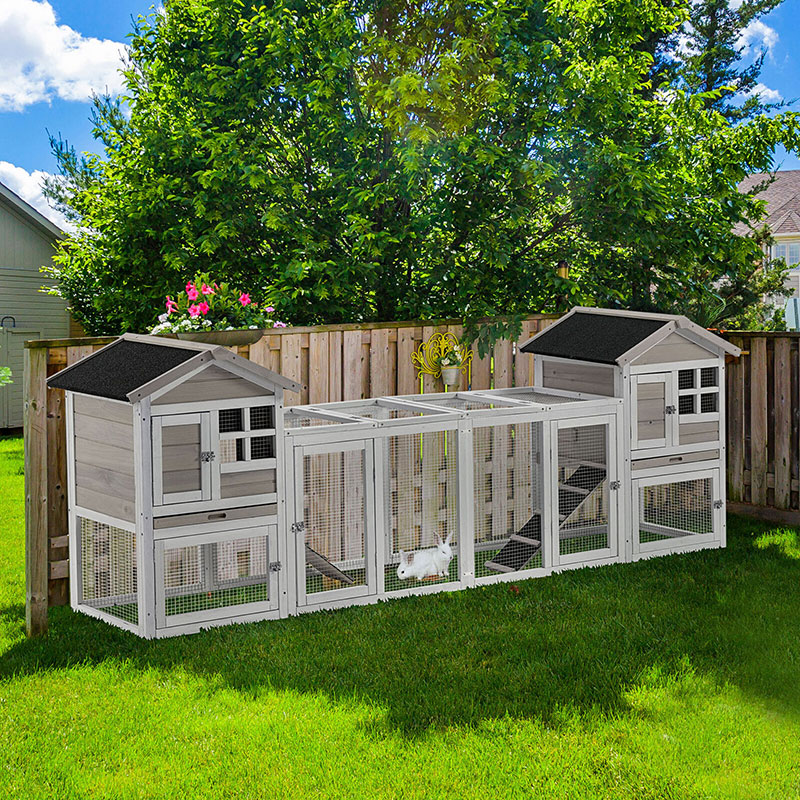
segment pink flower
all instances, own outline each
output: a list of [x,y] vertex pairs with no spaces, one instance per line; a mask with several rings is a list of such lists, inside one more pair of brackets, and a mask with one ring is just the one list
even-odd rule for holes
[[210,307],[209,306],[207,302],[204,301],[197,305],[197,309],[205,316],[208,312]]
[[194,301],[198,299],[199,295],[198,291],[194,285],[189,284],[187,287],[187,296],[190,301]]
[[243,293],[239,296],[239,301],[243,307],[249,304],[250,304],[251,300],[249,294]]
[[176,302],[169,296],[167,296],[167,300],[166,305],[167,313],[170,314],[178,310],[178,306]]
[[193,304],[189,306],[188,311],[191,317],[195,317],[199,316],[200,312],[200,310],[198,306]]
[[265,310],[266,313],[270,313],[274,312],[275,308],[271,306],[267,306]]
[[201,290],[203,295],[212,295],[215,293],[213,288],[204,283]]
[[191,282],[187,282],[185,289],[186,292],[189,293],[191,289],[195,288],[194,283],[190,281]]
[[273,328],[283,328],[287,327],[286,323],[278,321],[274,323]]

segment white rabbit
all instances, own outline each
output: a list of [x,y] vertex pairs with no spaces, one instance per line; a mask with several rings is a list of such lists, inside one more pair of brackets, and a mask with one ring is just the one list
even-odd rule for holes
[[443,542],[438,534],[435,535],[437,546],[432,548],[409,553],[400,550],[401,561],[397,570],[397,575],[400,580],[406,580],[412,578],[419,580],[434,577],[447,577],[453,555],[451,545],[452,531],[444,542]]

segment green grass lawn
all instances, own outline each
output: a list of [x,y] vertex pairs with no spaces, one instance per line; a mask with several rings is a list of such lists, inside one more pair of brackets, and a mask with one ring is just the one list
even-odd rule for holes
[[800,538],[797,533],[731,517],[728,549],[573,572],[544,579],[302,616],[282,621],[223,628],[188,637],[149,643],[62,607],[51,611],[50,636],[29,642],[24,636],[22,440],[0,438],[0,798],[520,798],[800,798]]

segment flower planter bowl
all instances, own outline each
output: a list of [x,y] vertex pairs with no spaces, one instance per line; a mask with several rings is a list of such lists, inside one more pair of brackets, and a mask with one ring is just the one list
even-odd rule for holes
[[263,336],[262,330],[244,329],[233,329],[235,330],[203,331],[194,331],[180,332],[176,334],[179,339],[219,345],[227,347],[242,346],[252,344],[256,342]]
[[444,384],[448,386],[456,386],[459,381],[461,371],[459,367],[449,367],[441,369],[441,373]]

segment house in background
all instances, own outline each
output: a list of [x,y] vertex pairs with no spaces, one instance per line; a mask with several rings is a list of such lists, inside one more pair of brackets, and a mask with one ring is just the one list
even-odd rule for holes
[[[771,247],[769,255],[773,258],[783,258],[790,270],[786,283],[787,288],[793,288],[793,297],[800,297],[800,170],[787,170],[774,173],[774,181],[766,186],[757,196],[766,201],[768,214],[766,220],[775,241]],[[749,176],[739,184],[740,191],[747,192],[759,184],[769,180],[773,176],[763,173]],[[783,304],[785,298],[775,298],[778,303]]]
[[48,338],[64,338],[70,335],[71,323],[64,299],[42,293],[40,289],[47,281],[40,271],[41,267],[51,263],[55,243],[65,235],[63,231],[0,182],[0,366],[11,367],[14,383],[0,388],[0,429],[21,427],[23,419],[23,364],[24,342],[31,339]]

